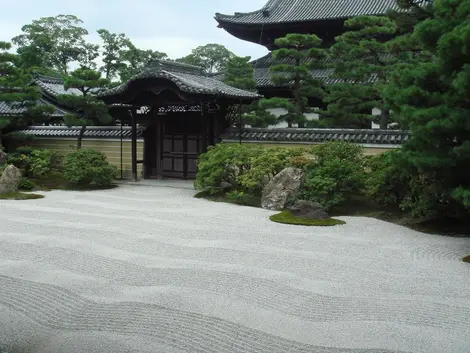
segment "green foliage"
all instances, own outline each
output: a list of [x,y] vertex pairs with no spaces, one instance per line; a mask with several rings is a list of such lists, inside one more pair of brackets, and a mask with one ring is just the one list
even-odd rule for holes
[[245,111],[242,118],[243,119],[243,123],[255,128],[265,128],[271,125],[276,125],[278,122],[278,118],[273,114],[272,114],[262,107],[259,101],[247,106],[249,107],[243,111]]
[[322,219],[316,220],[307,218],[297,217],[293,215],[288,211],[281,211],[283,212],[270,216],[270,220],[277,223],[289,224],[293,225],[312,226],[329,226],[342,225],[346,223],[344,221],[332,218]]
[[304,199],[314,201],[319,203],[327,210],[343,201],[348,194],[361,190],[364,184],[365,172],[365,159],[363,155],[363,149],[361,146],[339,141],[341,142],[330,142],[313,147],[314,162],[307,169],[307,175],[302,187],[301,196]]
[[223,183],[231,185],[232,190],[240,188],[239,180],[239,176],[245,174],[252,166],[252,159],[264,151],[260,145],[218,144],[214,146],[210,146],[207,152],[200,155],[199,159],[196,179],[194,184],[197,189],[213,189],[217,193]]
[[197,176],[194,184],[197,189],[207,189],[211,190],[215,193],[219,192],[224,183],[231,190],[238,190],[253,195],[257,195],[261,194],[262,188],[273,177],[285,168],[289,166],[289,161],[291,157],[300,156],[303,151],[299,149],[277,148],[270,149],[257,145],[219,144],[209,148],[208,152],[200,155],[199,159]]
[[389,206],[399,207],[405,198],[410,195],[409,178],[405,172],[395,162],[395,158],[400,151],[390,151],[372,157],[367,163],[367,166],[369,170],[366,183],[366,192],[367,196],[379,204]]
[[245,57],[231,56],[227,61],[224,76],[224,82],[229,85],[233,87],[245,90],[253,91],[255,89],[256,83],[254,79],[254,69],[250,62],[251,57]]
[[49,117],[48,115],[54,108],[36,105],[41,93],[37,88],[30,85],[30,80],[33,78],[18,66],[19,62],[18,56],[9,52],[11,48],[11,44],[6,42],[0,42],[0,101],[9,105],[13,112],[10,116],[0,116],[0,149],[3,149],[4,145],[5,139],[11,140],[15,138],[14,134],[15,130],[21,129],[33,123],[42,123],[47,121]]
[[35,178],[44,176],[48,174],[54,170],[60,169],[62,165],[63,159],[62,155],[55,151],[46,149],[41,150],[35,150],[31,152],[28,158],[29,160],[27,171],[27,175]]
[[32,65],[58,71],[62,74],[67,74],[71,63],[78,62],[82,67],[94,68],[94,64],[93,60],[98,57],[98,46],[86,42],[85,38],[88,33],[86,29],[82,27],[82,22],[78,17],[71,15],[60,15],[53,17],[43,17],[29,24],[22,27],[22,33],[11,40],[19,47],[18,53],[22,55],[24,67]]
[[260,198],[259,196],[250,194],[243,191],[239,191],[235,190],[226,193],[225,196],[228,202],[233,203],[240,205],[254,207],[261,207],[260,202],[261,204]]
[[264,148],[259,154],[252,158],[250,162],[251,166],[244,174],[239,175],[238,182],[243,188],[253,194],[261,194],[263,187],[277,174],[290,165],[291,158],[296,157],[300,157],[304,151],[296,148]]
[[276,39],[275,44],[279,49],[273,51],[272,54],[274,59],[280,60],[287,63],[270,66],[271,78],[277,86],[288,87],[292,94],[292,98],[284,98],[278,97],[267,99],[263,99],[260,103],[262,108],[283,108],[288,112],[279,118],[287,122],[290,128],[294,122],[300,127],[304,127],[306,120],[304,114],[311,111],[308,106],[308,98],[311,97],[323,98],[324,94],[321,81],[312,77],[312,69],[317,68],[321,68],[323,60],[326,54],[324,50],[319,48],[322,40],[313,34],[287,34],[286,36]]
[[158,51],[140,49],[130,42],[130,40],[126,40],[124,44],[126,48],[123,52],[121,58],[117,62],[121,61],[124,64],[119,66],[119,75],[121,82],[126,82],[141,71],[145,66],[149,65],[152,61],[157,60],[169,60],[168,56],[166,53]]
[[64,175],[66,179],[72,183],[79,185],[89,185],[106,186],[111,185],[117,174],[117,168],[108,163],[103,153],[92,150],[84,149],[80,149],[69,154],[65,157],[64,164]]
[[188,56],[175,60],[178,62],[198,66],[202,68],[205,73],[221,72],[225,70],[227,66],[228,60],[235,55],[223,45],[211,43],[203,46],[200,46],[192,50]]
[[81,68],[72,72],[71,75],[66,77],[64,85],[66,89],[76,89],[81,93],[80,95],[72,94],[64,94],[57,97],[60,102],[65,105],[74,109],[77,113],[73,114],[68,114],[64,117],[64,121],[67,126],[82,126],[77,142],[77,149],[81,148],[82,141],[87,125],[105,125],[111,123],[112,119],[108,111],[108,108],[104,102],[98,99],[90,93],[95,93],[102,89],[105,89],[109,83],[108,79],[103,79],[99,72],[87,69]]
[[433,16],[416,25],[413,37],[421,47],[433,55],[433,60],[418,63],[414,62],[401,66],[391,73],[391,82],[384,91],[384,95],[390,105],[400,115],[402,125],[412,131],[412,137],[403,147],[399,160],[400,166],[411,178],[410,187],[418,192],[420,187],[419,198],[412,198],[404,204],[415,214],[423,214],[434,216],[468,217],[470,210],[469,194],[470,188],[470,176],[467,171],[470,160],[470,107],[468,99],[470,88],[470,52],[467,47],[470,40],[470,8],[467,0],[434,0],[433,5]]
[[33,190],[36,188],[36,184],[31,180],[28,179],[24,177],[20,178],[19,187],[20,190],[29,191]]
[[103,64],[100,68],[100,72],[105,73],[105,78],[110,80],[118,76],[119,73],[126,67],[125,60],[125,56],[132,45],[130,41],[124,33],[112,33],[105,29],[100,29],[97,31],[103,43],[103,51],[102,58]]
[[342,80],[342,82],[328,87],[324,102],[328,104],[327,110],[320,113],[330,118],[332,126],[338,126],[352,128],[362,128],[370,126],[370,121],[374,119],[372,111],[373,107],[381,108],[380,127],[385,130],[389,122],[389,108],[384,102],[381,96],[383,86],[387,81],[387,74],[391,66],[395,64],[396,60],[391,54],[387,42],[396,32],[396,26],[390,19],[380,16],[357,16],[346,21],[345,26],[348,30],[336,38],[336,42],[330,49],[330,59],[335,70],[334,77]]

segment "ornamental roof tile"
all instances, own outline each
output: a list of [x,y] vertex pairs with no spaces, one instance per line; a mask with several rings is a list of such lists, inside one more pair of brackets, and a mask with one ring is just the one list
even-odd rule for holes
[[[75,138],[79,136],[80,127],[54,126],[32,126],[27,129],[19,131],[21,133],[37,137],[50,138]],[[84,138],[120,139],[121,135],[121,126],[89,126],[85,131]],[[122,129],[122,135],[124,139],[130,139],[132,131],[130,126],[124,126]],[[142,138],[143,129],[138,129],[137,134],[137,138]]]
[[[406,131],[396,130],[362,129],[320,129],[298,128],[270,129],[258,128],[244,128],[241,133],[242,141],[249,142],[281,142],[305,144],[318,143],[330,141],[344,141],[361,144],[384,145],[400,145],[409,139],[410,133]],[[240,131],[237,129],[230,129],[223,137],[223,141],[231,142],[240,140]]]
[[98,94],[98,97],[105,97],[122,94],[129,88],[129,84],[136,81],[151,78],[161,78],[169,80],[175,84],[182,92],[204,95],[222,96],[227,98],[242,99],[257,99],[262,97],[255,93],[238,89],[225,84],[217,79],[203,75],[201,68],[194,66],[169,61],[157,60],[133,77],[126,83]]
[[228,23],[243,24],[270,24],[296,22],[303,22],[336,19],[344,19],[355,16],[362,15],[384,15],[388,9],[399,9],[395,0],[290,0],[269,0],[264,7],[256,11],[245,13],[236,13],[233,15],[228,15],[216,13],[215,18],[220,24]]

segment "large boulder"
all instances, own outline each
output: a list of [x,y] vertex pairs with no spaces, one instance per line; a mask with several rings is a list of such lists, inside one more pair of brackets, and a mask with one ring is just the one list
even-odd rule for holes
[[285,208],[290,211],[294,216],[303,218],[307,218],[316,220],[321,219],[325,219],[329,217],[327,212],[324,210],[323,206],[316,202],[309,201],[303,200],[298,200],[293,203]]
[[19,185],[21,177],[21,173],[19,169],[13,165],[8,165],[3,172],[0,178],[0,194],[7,194],[17,192]]
[[299,189],[306,172],[298,168],[288,167],[283,170],[274,177],[264,188],[262,194],[261,204],[263,208],[273,210],[282,210],[284,209],[289,197],[293,196]]

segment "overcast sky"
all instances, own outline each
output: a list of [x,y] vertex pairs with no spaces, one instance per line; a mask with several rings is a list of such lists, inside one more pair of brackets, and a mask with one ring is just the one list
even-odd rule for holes
[[237,39],[218,27],[217,23],[213,17],[216,12],[231,14],[235,12],[246,12],[260,9],[268,0],[79,0],[27,0],[17,1],[1,0],[3,9],[0,13],[0,40],[7,41],[21,32],[21,26],[41,17],[52,16],[60,14],[70,14],[78,16],[84,23],[84,27],[90,32],[90,41],[98,42],[96,29],[105,28],[112,32],[122,32],[128,35],[137,47],[156,50],[166,52],[170,58],[178,58],[186,55],[195,47],[209,43],[218,43],[224,45],[236,54],[242,56],[251,56],[253,60],[268,52],[264,47]]

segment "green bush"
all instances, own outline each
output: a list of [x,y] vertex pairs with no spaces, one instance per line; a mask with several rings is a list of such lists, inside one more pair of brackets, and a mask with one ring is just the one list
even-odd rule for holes
[[314,157],[313,163],[307,167],[307,174],[299,196],[304,199],[314,201],[319,203],[327,210],[341,202],[346,198],[348,194],[360,191],[363,187],[366,175],[365,168],[365,158],[363,154],[363,148],[357,145],[345,142],[328,142],[328,143],[316,146],[312,150]]
[[211,190],[215,193],[219,192],[223,183],[230,185],[230,189],[238,189],[238,177],[251,168],[251,162],[252,158],[261,153],[263,149],[260,145],[252,145],[222,144],[224,143],[209,147],[207,152],[199,156],[196,179],[194,185],[196,189],[206,189]]
[[238,182],[243,188],[253,194],[260,195],[264,186],[277,174],[287,167],[291,166],[292,158],[299,158],[304,152],[303,150],[292,148],[265,148],[261,153],[251,159],[251,167],[243,174],[239,175]]
[[27,171],[27,175],[34,178],[41,177],[49,173],[53,170],[60,169],[62,165],[63,158],[58,152],[51,150],[43,149],[45,150],[35,150],[30,153],[29,157],[29,161]]
[[218,145],[210,147],[208,151],[200,156],[198,164],[198,169],[196,179],[194,184],[196,189],[207,189],[214,193],[219,192],[221,188],[232,190],[239,190],[256,195],[260,194],[263,187],[269,180],[283,169],[289,166],[289,161],[292,157],[299,156],[304,152],[300,149],[276,148],[269,149],[258,145],[218,144]]
[[270,216],[270,220],[277,223],[289,224],[293,225],[314,226],[332,226],[345,224],[345,222],[341,220],[335,219],[334,218],[320,219],[316,220],[307,218],[297,217],[288,211],[284,211],[277,214]]
[[70,182],[79,185],[88,185],[107,186],[111,185],[117,174],[117,168],[108,163],[104,154],[97,151],[86,149],[79,149],[67,155],[64,161],[64,177]]
[[33,190],[36,188],[36,184],[32,181],[24,177],[20,178],[19,187],[20,190],[29,191]]

